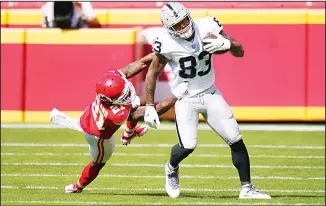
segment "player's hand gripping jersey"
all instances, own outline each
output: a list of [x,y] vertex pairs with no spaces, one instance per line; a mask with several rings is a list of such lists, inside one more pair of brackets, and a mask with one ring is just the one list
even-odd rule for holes
[[188,95],[191,96],[195,95],[209,88],[214,84],[215,80],[214,68],[212,59],[212,55],[203,49],[203,38],[211,34],[218,35],[223,30],[223,26],[218,21],[215,17],[205,17],[194,22],[195,35],[193,41],[188,41],[182,38],[171,35],[168,30],[158,34],[154,40],[152,47],[154,52],[159,53],[167,58],[169,66],[171,67],[174,74],[174,78],[171,85],[172,91],[181,83],[187,81],[188,83]]
[[[139,106],[140,102],[139,98],[135,95],[135,90],[132,84],[127,80],[124,77],[118,70],[108,72],[108,74],[103,76],[97,83],[96,87],[96,91],[97,95],[94,102],[88,106],[83,114],[80,119],[80,125],[83,130],[87,133],[96,136],[100,138],[109,139],[122,124],[128,119],[131,109]],[[108,87],[112,88],[109,92],[106,88]]]

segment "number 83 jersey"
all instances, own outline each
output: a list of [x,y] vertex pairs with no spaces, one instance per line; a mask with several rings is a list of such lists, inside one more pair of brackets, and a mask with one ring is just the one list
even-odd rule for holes
[[192,96],[202,92],[209,88],[214,84],[215,80],[214,68],[213,66],[212,55],[203,49],[203,45],[202,41],[205,36],[212,34],[218,35],[223,28],[223,27],[216,19],[215,17],[205,17],[195,21],[194,25],[195,35],[193,41],[188,41],[184,39],[172,36],[166,29],[155,37],[152,45],[154,53],[159,53],[169,59],[168,64],[172,69],[174,76],[171,81],[171,86],[172,92],[181,82],[188,82],[188,96]]

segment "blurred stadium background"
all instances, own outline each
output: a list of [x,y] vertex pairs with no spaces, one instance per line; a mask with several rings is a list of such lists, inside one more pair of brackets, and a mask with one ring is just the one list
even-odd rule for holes
[[[66,129],[51,128],[50,124],[19,124],[24,123],[49,123],[49,115],[52,108],[56,107],[70,116],[78,118],[87,105],[95,98],[94,85],[99,76],[108,69],[122,67],[151,51],[150,39],[155,32],[159,32],[159,11],[164,2],[91,2],[102,28],[96,29],[66,30],[41,28],[42,18],[41,7],[44,2],[1,2],[1,195],[1,205],[188,205],[325,205],[325,127],[316,123],[325,122],[325,2],[185,2],[194,19],[210,15],[216,16],[224,26],[224,31],[242,42],[246,53],[243,59],[234,58],[229,54],[214,56],[217,85],[233,109],[236,119],[242,122],[254,122],[259,124],[239,124],[250,155],[251,171],[254,184],[272,196],[272,200],[238,200],[239,190],[238,173],[232,164],[229,147],[206,125],[200,125],[198,147],[192,155],[182,162],[180,171],[182,190],[181,198],[171,199],[166,193],[164,187],[164,165],[168,159],[171,147],[177,140],[173,122],[166,122],[158,130],[150,129],[146,135],[136,139],[127,147],[120,145],[121,129],[115,134],[116,146],[115,152],[97,179],[80,195],[68,195],[63,192],[64,185],[76,182],[84,165],[89,161],[88,145],[79,132]],[[159,78],[156,95],[157,102],[170,95],[169,82],[170,72],[168,68]],[[140,96],[144,94],[145,72],[132,80]],[[260,125],[261,122],[301,122],[294,125]],[[173,120],[174,112],[172,108],[162,119]],[[300,123],[314,123],[310,126]],[[288,130],[284,131],[271,131],[267,130]]]
[[[67,31],[41,28],[42,17],[40,8],[44,2],[1,2],[1,122],[48,122],[50,109],[56,107],[77,119],[85,107],[94,98],[93,87],[98,76],[108,69],[122,67],[143,55],[151,52],[150,38],[160,24],[159,11],[164,2],[91,2],[102,28]],[[232,58],[230,54],[214,56],[217,84],[234,111],[236,118],[240,121],[296,121],[319,122],[325,120],[325,2],[185,2],[194,19],[209,15],[216,16],[224,26],[224,30],[244,44],[245,57],[241,59]],[[158,101],[170,95],[168,83],[170,71],[166,70],[160,77],[155,99]],[[139,94],[143,95],[144,73],[133,79]],[[164,119],[173,119],[173,108],[163,118]]]

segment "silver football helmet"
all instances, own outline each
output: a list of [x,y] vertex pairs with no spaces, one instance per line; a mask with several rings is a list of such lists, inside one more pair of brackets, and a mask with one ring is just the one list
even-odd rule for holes
[[[177,2],[170,2],[163,6],[161,10],[160,16],[162,25],[169,31],[171,35],[185,39],[188,39],[194,32],[194,23],[189,11],[188,10],[185,6]],[[184,21],[189,22],[187,26],[178,28],[178,24],[183,22]]]

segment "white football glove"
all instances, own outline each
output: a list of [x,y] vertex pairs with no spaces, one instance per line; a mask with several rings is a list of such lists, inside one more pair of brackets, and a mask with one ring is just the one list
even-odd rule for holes
[[230,49],[231,45],[231,42],[227,39],[222,36],[223,35],[218,34],[216,39],[211,39],[205,38],[207,39],[203,39],[203,43],[205,43],[207,44],[203,46],[204,50],[205,50],[210,53],[213,53],[217,51],[221,51]]
[[155,109],[154,105],[146,105],[145,112],[144,120],[147,125],[153,128],[157,129],[158,126],[160,126],[160,123],[158,115]]

